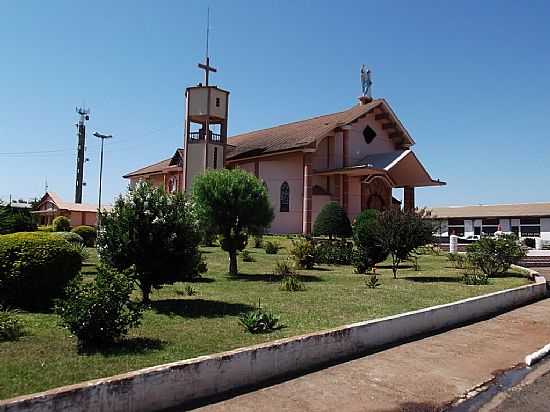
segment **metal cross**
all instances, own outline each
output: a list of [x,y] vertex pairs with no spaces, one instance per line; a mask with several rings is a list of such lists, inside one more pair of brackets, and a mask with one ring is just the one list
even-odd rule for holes
[[217,72],[217,69],[210,65],[209,57],[207,57],[206,60],[206,64],[199,63],[198,66],[201,69],[205,70],[205,86],[209,86],[209,72]]

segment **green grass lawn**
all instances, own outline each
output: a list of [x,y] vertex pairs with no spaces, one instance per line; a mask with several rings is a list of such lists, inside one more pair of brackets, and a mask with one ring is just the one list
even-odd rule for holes
[[[0,399],[30,393],[94,378],[103,377],[136,369],[324,329],[426,307],[526,284],[528,280],[520,273],[511,273],[504,277],[491,280],[491,285],[467,286],[459,282],[459,273],[448,265],[444,256],[425,255],[419,259],[420,271],[404,268],[400,270],[398,279],[394,280],[389,269],[379,269],[382,286],[377,289],[368,289],[364,283],[364,275],[353,274],[353,268],[348,266],[325,266],[299,273],[307,287],[306,291],[293,293],[280,291],[278,283],[272,281],[270,274],[276,261],[287,257],[287,249],[282,249],[278,255],[268,255],[261,249],[248,249],[257,262],[245,263],[239,259],[240,275],[234,279],[227,276],[227,255],[218,248],[203,248],[210,269],[202,280],[192,284],[199,294],[192,296],[183,296],[184,283],[167,286],[152,295],[152,308],[146,311],[141,327],[132,331],[129,340],[118,348],[103,352],[83,355],[77,353],[75,338],[59,326],[57,316],[49,313],[39,314],[22,313],[18,316],[25,322],[27,334],[18,341],[0,343]],[[263,307],[280,315],[284,328],[270,334],[254,335],[244,332],[238,321],[239,313],[254,308],[260,297]],[[93,276],[95,259],[93,254],[91,264],[83,268],[88,277]],[[288,245],[289,240],[281,238],[283,244]]]

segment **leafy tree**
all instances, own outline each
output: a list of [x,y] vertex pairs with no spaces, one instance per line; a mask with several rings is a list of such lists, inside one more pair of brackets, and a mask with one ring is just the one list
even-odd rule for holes
[[379,212],[374,209],[367,209],[362,212],[354,219],[353,228],[353,237],[357,252],[355,256],[355,265],[359,273],[364,273],[366,270],[383,261],[388,257],[388,251],[382,245],[378,235],[380,232],[378,217],[379,219]]
[[27,232],[36,230],[37,226],[29,210],[25,209],[18,209],[14,208],[9,205],[4,205],[0,204],[0,234],[7,234],[19,232]]
[[59,301],[55,308],[61,319],[61,324],[69,330],[78,338],[79,346],[83,348],[104,346],[112,344],[127,334],[129,329],[140,324],[143,308],[141,304],[131,301],[130,296],[133,289],[132,282],[125,276],[101,265],[98,268],[98,273],[93,282],[89,283],[76,280],[70,283],[66,290],[66,298]]
[[133,278],[141,290],[144,303],[149,303],[152,289],[159,289],[165,284],[188,280],[198,275],[204,266],[199,249],[200,234],[191,202],[183,193],[168,194],[161,188],[156,188],[147,182],[141,182],[125,195],[118,198],[112,210],[101,214],[101,227],[96,242],[101,260],[120,271],[130,270]]
[[63,216],[59,216],[54,219],[52,223],[54,233],[55,232],[69,232],[71,229],[70,225],[70,221],[67,217]]
[[394,278],[396,278],[399,265],[402,261],[407,260],[415,249],[431,242],[433,229],[431,222],[423,218],[420,214],[413,212],[404,212],[398,209],[389,209],[380,213],[376,230],[376,234],[378,245],[392,257],[392,269]]
[[521,246],[515,234],[508,235],[501,235],[497,237],[484,237],[474,244],[468,245],[467,250],[467,258],[474,264],[481,269],[484,274],[488,276],[493,276],[504,273],[509,270],[512,264],[515,264],[527,254]]
[[266,189],[260,180],[253,175],[241,169],[223,169],[207,172],[195,178],[193,186],[193,196],[201,221],[209,221],[220,236],[219,240],[222,249],[229,253],[229,274],[234,275],[238,274],[237,259],[238,251],[242,251],[246,246],[249,234],[261,233],[262,229],[269,226],[273,218],[273,211],[269,201]]
[[352,230],[350,222],[343,208],[336,202],[329,202],[323,206],[316,219],[314,224],[313,231],[314,236],[328,236],[331,241],[334,236],[339,237],[348,237],[352,235]]

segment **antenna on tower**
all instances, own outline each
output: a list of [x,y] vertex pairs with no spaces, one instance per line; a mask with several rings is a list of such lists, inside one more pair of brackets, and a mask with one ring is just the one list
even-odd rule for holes
[[210,18],[210,8],[208,5],[207,12],[207,17],[206,36],[206,57],[208,60],[209,56],[209,36],[210,24],[209,26]]
[[83,177],[84,165],[85,157],[84,159],[85,151],[85,131],[86,129],[85,122],[89,120],[90,109],[80,108],[76,107],[76,111],[79,116],[79,120],[76,125],[77,129],[78,144],[77,157],[76,182],[75,193],[75,203],[82,203]]

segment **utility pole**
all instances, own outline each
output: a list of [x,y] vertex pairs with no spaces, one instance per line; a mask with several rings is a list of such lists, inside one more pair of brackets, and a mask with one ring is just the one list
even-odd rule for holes
[[79,120],[76,125],[77,129],[78,144],[77,161],[76,179],[75,196],[75,203],[82,203],[83,179],[84,166],[85,158],[85,133],[86,129],[85,122],[89,120],[90,109],[76,108],[76,112],[80,115]]
[[[96,132],[95,131],[94,136],[100,138],[101,140],[101,145],[100,164],[99,185],[98,209],[100,213],[101,211],[101,203],[102,183],[102,176],[103,162],[103,158],[104,140],[112,138],[112,135],[106,135]],[[99,213],[98,216],[98,226],[100,225],[99,218]]]

